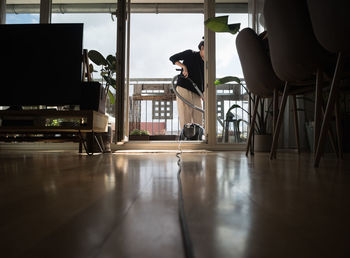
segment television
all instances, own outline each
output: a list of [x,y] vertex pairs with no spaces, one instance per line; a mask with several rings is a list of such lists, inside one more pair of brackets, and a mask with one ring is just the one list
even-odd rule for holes
[[83,24],[8,24],[0,25],[0,33],[1,37],[0,44],[0,106],[22,106],[45,105],[53,106],[68,105],[79,105],[81,101],[82,63],[83,39]]

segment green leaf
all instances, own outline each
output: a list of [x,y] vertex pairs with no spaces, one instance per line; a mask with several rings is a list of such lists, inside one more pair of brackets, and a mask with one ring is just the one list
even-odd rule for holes
[[240,23],[235,23],[237,24],[230,24],[228,25],[229,31],[231,34],[237,34],[235,33],[239,32],[241,23],[240,25]]
[[242,119],[238,119],[234,120],[235,125],[238,129],[240,124],[240,123],[244,123],[249,124],[246,120]]
[[135,129],[131,132],[130,133],[129,135],[141,135],[141,131],[139,129]]
[[91,50],[88,52],[88,56],[92,62],[96,63],[95,64],[100,66],[101,65],[107,66],[109,63],[103,56],[102,54],[95,50]]
[[216,85],[220,85],[230,82],[234,81],[235,82],[239,84],[241,84],[241,80],[237,77],[231,76],[227,76],[216,80],[214,83]]
[[105,75],[103,75],[104,80],[110,85],[114,88],[116,88],[116,80],[112,78]]
[[109,83],[115,90],[116,88],[116,80],[115,79],[110,77],[110,81]]
[[217,16],[219,17],[208,18],[210,19],[206,20],[204,24],[211,30],[215,32],[228,32],[232,34],[236,34],[239,31],[240,27],[240,23],[234,24],[228,24],[228,16]]
[[239,119],[237,120],[239,124],[240,122],[244,123],[243,122],[247,124],[249,124],[248,121],[247,121],[243,119]]
[[229,110],[226,114],[226,120],[231,120],[229,121],[233,120],[234,116],[235,117],[233,113],[230,111]]
[[150,133],[148,131],[144,130],[135,129],[128,135],[149,135]]
[[229,109],[228,111],[232,111],[230,110],[237,108],[241,108],[241,106],[236,104],[233,104]]
[[109,69],[115,72],[116,70],[116,61],[117,63],[116,57],[112,55],[108,55],[106,59],[107,59],[107,60],[110,64],[108,67]]
[[233,104],[229,109],[227,112],[229,112],[234,109],[237,108],[241,109],[242,110],[247,113],[249,112],[240,106],[236,104]]
[[140,135],[149,135],[149,132],[146,130],[141,130],[140,133]]
[[111,91],[108,91],[108,93],[110,101],[111,104],[115,104],[115,98]]

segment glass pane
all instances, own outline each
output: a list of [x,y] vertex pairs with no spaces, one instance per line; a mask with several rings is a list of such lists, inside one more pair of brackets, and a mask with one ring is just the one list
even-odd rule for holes
[[[109,54],[115,56],[116,50],[116,19],[111,19],[111,14],[105,13],[68,13],[64,14],[58,13],[54,13],[52,16],[52,23],[84,23],[83,40],[83,48],[89,50],[87,51],[95,50],[102,54],[106,59]],[[96,65],[90,58],[89,63],[93,66],[92,81],[99,81],[105,89],[106,98],[106,103],[105,110],[109,117],[109,124],[112,130],[112,135],[114,135],[115,106],[113,102],[115,90],[113,85],[109,86],[103,78],[101,74],[106,71],[106,68],[98,65]],[[107,76],[115,79],[115,72]]]
[[6,14],[6,24],[35,24],[39,23],[39,14],[8,14],[10,13]]
[[[149,140],[177,140],[182,130],[179,120],[178,103],[171,84],[173,77],[181,73],[175,69],[181,68],[173,63],[168,59],[175,54],[188,50],[198,51],[198,45],[204,35],[203,14],[140,14],[131,15],[130,64],[129,112],[129,134],[132,135],[140,133],[147,133],[139,131],[147,131],[149,135]],[[137,137],[129,137],[129,140],[137,139]]]
[[[244,82],[240,63],[236,48],[235,42],[237,34],[223,33],[216,33],[216,76],[218,79],[228,76],[238,77],[241,81],[242,85],[234,81],[222,84],[216,86],[217,102],[217,142],[224,144],[242,144],[246,142],[248,125],[248,96],[244,86]],[[219,13],[215,16],[221,16],[228,15],[229,19],[228,24],[237,23],[241,24],[240,29],[244,28],[248,26],[248,13]]]

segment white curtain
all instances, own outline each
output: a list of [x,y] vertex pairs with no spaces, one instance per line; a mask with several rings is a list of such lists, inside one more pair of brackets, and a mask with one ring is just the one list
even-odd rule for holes
[[264,23],[263,14],[262,16],[263,10],[264,0],[248,0],[248,21],[249,27],[250,27],[258,33],[258,34],[264,31]]

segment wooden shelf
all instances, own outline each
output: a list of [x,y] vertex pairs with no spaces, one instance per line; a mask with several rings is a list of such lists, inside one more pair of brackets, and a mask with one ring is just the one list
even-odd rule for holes
[[[108,116],[93,110],[69,111],[45,110],[0,110],[0,117],[1,121],[0,128],[0,133],[63,133],[86,132],[107,132],[108,126]],[[53,124],[53,120],[59,120],[54,126]]]

